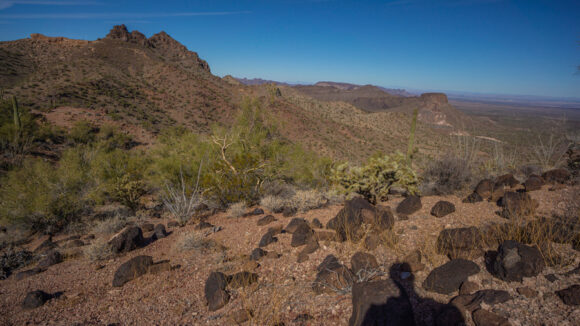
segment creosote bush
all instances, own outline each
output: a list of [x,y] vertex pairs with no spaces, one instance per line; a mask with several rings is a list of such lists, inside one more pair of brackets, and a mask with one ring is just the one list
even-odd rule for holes
[[365,165],[357,167],[353,167],[348,163],[341,164],[332,170],[332,174],[331,179],[340,191],[346,194],[351,193],[358,193],[372,203],[387,198],[389,190],[392,186],[400,186],[404,188],[412,194],[417,193],[419,180],[415,172],[408,164],[407,158],[398,151],[394,154],[390,155],[376,155],[370,158]]

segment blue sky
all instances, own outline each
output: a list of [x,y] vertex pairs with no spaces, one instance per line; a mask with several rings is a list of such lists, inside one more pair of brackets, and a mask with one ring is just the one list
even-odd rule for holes
[[563,97],[580,97],[580,1],[490,0],[405,0],[383,1],[286,0],[178,1],[82,1],[0,0],[0,40],[20,39],[37,32],[49,35],[92,40],[105,36],[113,24],[125,23],[130,30],[137,29],[148,36],[163,30],[208,61],[214,74],[295,82],[338,81],[415,89],[448,90],[503,94],[524,94]]

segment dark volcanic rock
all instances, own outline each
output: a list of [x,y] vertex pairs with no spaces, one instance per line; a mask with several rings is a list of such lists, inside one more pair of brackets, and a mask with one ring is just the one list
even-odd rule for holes
[[150,256],[137,256],[124,263],[119,267],[115,273],[112,283],[113,287],[121,287],[126,283],[147,273],[149,268],[149,266],[153,264],[153,258]]
[[267,255],[267,252],[264,250],[260,248],[255,248],[250,255],[249,259],[255,261],[259,260],[263,257]]
[[62,254],[58,251],[53,249],[48,251],[44,254],[44,256],[39,262],[37,266],[37,267],[41,269],[45,269],[51,266],[62,262],[63,258]]
[[494,188],[502,187],[507,186],[511,188],[512,188],[520,184],[520,180],[519,182],[510,172],[510,174],[506,174],[498,177],[496,178]]
[[39,307],[43,305],[49,300],[53,298],[53,296],[52,295],[40,290],[36,290],[36,291],[29,292],[26,296],[22,304],[22,308],[25,309],[33,309]]
[[266,216],[261,218],[257,221],[257,225],[259,226],[263,226],[273,222],[276,221],[277,221],[274,216],[270,215],[268,215]]
[[341,291],[350,287],[354,282],[354,276],[350,270],[339,262],[335,256],[329,254],[317,268],[318,273],[317,273],[315,281],[313,283],[313,290],[317,295],[325,292],[330,293],[334,291]]
[[15,274],[14,278],[19,281],[34,275],[36,275],[44,271],[42,269],[37,267],[29,270],[18,272],[20,273]]
[[285,228],[284,227],[285,232],[293,234],[300,226],[304,225],[308,226],[308,222],[305,219],[301,218],[293,218]]
[[314,231],[306,224],[300,224],[297,229],[293,232],[292,236],[291,245],[293,247],[297,247],[302,246],[308,243],[314,236]]
[[349,326],[384,325],[400,326],[415,325],[413,309],[407,293],[391,279],[378,281],[355,283],[352,290],[352,297],[353,311],[349,321]]
[[476,186],[473,193],[477,193],[480,197],[484,199],[488,199],[491,197],[494,187],[494,183],[489,179],[484,179],[479,182]]
[[227,278],[223,273],[217,272],[212,272],[206,281],[204,291],[206,302],[207,302],[209,311],[215,311],[225,306],[229,302],[230,296],[226,289],[228,283]]
[[319,219],[315,218],[314,218],[311,223],[312,227],[317,228],[323,228],[323,224],[321,223]]
[[496,277],[505,281],[516,281],[521,282],[524,277],[532,277],[537,275],[543,270],[545,263],[540,251],[535,247],[527,246],[512,240],[504,242],[499,246],[498,253],[491,266],[491,273]]
[[539,176],[535,175],[531,175],[523,184],[526,191],[527,192],[534,191],[542,189],[541,188],[544,184],[544,180]]
[[476,326],[510,326],[509,320],[492,312],[482,309],[478,309],[472,314],[472,318]]
[[445,294],[449,294],[459,289],[460,285],[471,275],[479,273],[480,269],[478,265],[470,261],[462,259],[454,259],[445,264],[434,269],[428,276],[423,283],[423,288],[429,291]]
[[113,252],[118,253],[131,251],[139,247],[143,242],[143,236],[141,228],[134,226],[128,226],[112,237],[108,244],[111,245]]
[[451,213],[455,212],[455,206],[453,203],[446,201],[439,201],[433,206],[431,211],[431,215],[438,217],[443,217]]
[[263,215],[265,213],[263,209],[259,208],[256,208],[254,209],[246,215],[250,216]]
[[166,237],[167,235],[167,233],[164,225],[162,224],[157,224],[154,229],[154,237],[157,239],[161,239]]
[[406,198],[397,206],[396,210],[397,214],[410,215],[422,208],[421,200],[420,197],[416,196],[413,195]]
[[464,203],[474,203],[483,201],[483,198],[478,194],[474,192],[466,197],[466,198],[461,201]]
[[264,247],[270,244],[278,241],[278,238],[275,237],[276,232],[272,230],[270,230],[266,232],[261,239],[258,246],[260,247]]
[[580,305],[580,285],[576,284],[562,290],[556,291],[556,293],[560,298],[563,302],[564,304],[568,305],[572,305],[576,306]]
[[351,269],[354,274],[357,275],[364,273],[368,274],[372,270],[376,270],[379,266],[376,258],[372,255],[367,253],[361,252],[356,252],[351,258]]
[[546,183],[558,183],[563,184],[567,182],[570,178],[571,176],[570,172],[567,169],[561,168],[557,169],[556,169],[548,171],[542,174],[542,177]]
[[451,259],[458,258],[473,258],[478,257],[483,253],[481,249],[483,241],[481,233],[476,227],[445,229],[440,232],[436,243],[437,251],[442,254],[449,256]]
[[378,231],[384,231],[392,228],[394,224],[394,218],[389,208],[375,207],[363,198],[355,198],[345,202],[344,208],[340,210],[336,216],[327,223],[326,227],[330,229],[334,229],[339,239],[344,240],[349,240],[355,242],[359,241],[363,237],[365,232],[361,227],[364,224],[368,224]]
[[214,226],[214,225],[205,221],[201,221],[201,222],[197,224],[194,228],[196,230],[201,230],[211,228],[215,227]]

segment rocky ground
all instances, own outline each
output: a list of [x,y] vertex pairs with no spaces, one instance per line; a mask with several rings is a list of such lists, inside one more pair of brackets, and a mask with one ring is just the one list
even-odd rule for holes
[[[385,324],[384,315],[394,325],[567,325],[580,325],[580,255],[576,246],[561,240],[565,235],[577,239],[578,229],[575,223],[547,237],[541,248],[519,241],[505,242],[492,225],[513,222],[514,216],[529,213],[526,207],[533,207],[533,216],[548,217],[541,225],[550,225],[554,218],[565,214],[571,202],[578,201],[578,186],[556,183],[535,187],[496,181],[479,184],[469,203],[457,196],[393,197],[375,206],[359,199],[289,216],[253,207],[245,217],[231,218],[225,213],[207,214],[206,224],[191,223],[181,227],[167,219],[150,217],[138,219],[115,236],[100,233],[38,237],[16,250],[26,249],[36,257],[31,264],[8,272],[9,278],[0,281],[0,325],[237,325],[352,325]],[[108,241],[117,253],[112,259],[92,261],[86,257],[87,249]],[[521,232],[526,233],[525,223],[520,220]],[[509,190],[522,195],[508,195]]]

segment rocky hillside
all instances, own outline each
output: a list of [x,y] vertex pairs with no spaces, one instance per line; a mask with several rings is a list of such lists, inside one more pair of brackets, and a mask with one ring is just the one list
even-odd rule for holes
[[123,24],[113,28],[105,38],[94,41],[73,40],[61,37],[49,37],[34,33],[30,38],[0,43],[0,60],[3,64],[0,73],[0,86],[6,95],[17,95],[22,105],[47,113],[58,107],[68,107],[89,109],[96,115],[106,116],[133,125],[139,125],[152,132],[179,121],[197,130],[207,130],[210,123],[227,121],[233,109],[229,85],[211,74],[207,63],[163,31],[148,38],[137,31],[129,32]]
[[412,113],[415,108],[419,108],[419,120],[432,125],[451,128],[456,127],[470,119],[468,118],[448,103],[447,98],[445,94],[429,93],[423,94],[419,97],[401,96],[397,94],[392,94],[379,87],[368,85],[363,86],[343,83],[324,82],[320,82],[311,86],[302,85],[294,87],[302,93],[322,101],[341,101],[349,103],[363,110],[371,112],[385,112],[383,111],[395,112]]
[[[340,203],[322,202],[317,209],[300,211],[293,217],[264,206],[244,209],[237,218],[222,212],[202,211],[183,227],[155,202],[147,203],[137,218],[121,206],[107,207],[96,213],[110,218],[90,229],[68,234],[25,237],[14,247],[3,251],[0,268],[0,325],[54,324],[111,325],[156,324],[165,325],[385,325],[387,317],[390,325],[578,325],[580,321],[580,261],[577,216],[567,215],[578,210],[578,187],[571,182],[569,173],[561,169],[531,177],[522,184],[511,175],[481,181],[468,198],[455,196],[393,197],[375,206],[359,198]],[[1,240],[14,238],[13,230],[0,230]]]

